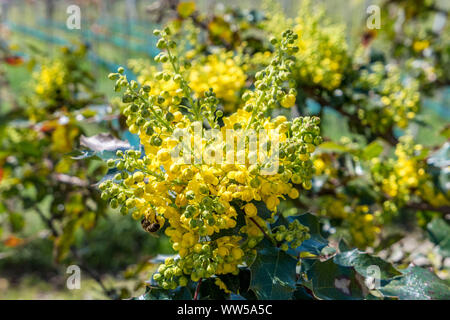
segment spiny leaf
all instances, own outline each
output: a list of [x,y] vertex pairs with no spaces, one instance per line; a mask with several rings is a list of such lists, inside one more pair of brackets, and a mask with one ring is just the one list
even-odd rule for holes
[[364,293],[366,289],[361,279],[358,279],[358,275],[352,267],[344,267],[334,263],[333,259],[329,259],[328,261],[322,262],[318,260],[310,267],[307,273],[308,279],[311,279],[312,283],[312,289],[315,296],[320,299],[329,300],[355,300],[363,299],[365,295]]
[[350,251],[344,252],[337,254],[334,258],[334,262],[339,265],[346,267],[354,267],[356,271],[360,274],[365,277],[373,277],[375,272],[379,271],[379,278],[384,280],[392,278],[402,274],[397,270],[389,263],[378,257],[369,255],[356,249]]
[[433,300],[437,299],[442,300],[446,300],[450,299],[450,286],[431,272],[422,268],[414,266],[405,270],[404,275],[396,278],[386,285],[379,289],[379,290],[384,296],[389,297],[397,298],[401,300]]
[[251,278],[250,289],[254,291],[257,297],[264,300],[270,299],[279,300],[291,299],[295,289],[296,275],[296,268],[297,260],[278,248],[272,246],[268,246],[258,252],[256,259],[250,267],[251,273]]

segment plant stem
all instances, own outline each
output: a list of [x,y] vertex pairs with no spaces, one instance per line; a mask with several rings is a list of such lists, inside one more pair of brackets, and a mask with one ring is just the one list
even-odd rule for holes
[[202,282],[202,278],[200,278],[197,284],[196,290],[194,295],[193,300],[198,300],[198,296],[200,288],[201,282]]
[[279,247],[279,246],[275,240],[265,232],[265,231],[257,222],[252,216],[251,218],[249,218],[261,231],[268,240],[272,242],[272,243],[278,247]]

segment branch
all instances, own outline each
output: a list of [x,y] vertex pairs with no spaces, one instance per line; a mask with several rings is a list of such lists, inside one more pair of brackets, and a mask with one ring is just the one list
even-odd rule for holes
[[53,220],[50,218],[46,217],[40,208],[36,205],[34,207],[35,210],[46,225],[48,226],[52,233],[54,237],[58,237],[59,236],[59,232],[57,231],[55,225],[54,227]]
[[202,282],[202,278],[200,278],[197,284],[196,290],[194,295],[193,300],[198,300],[198,296],[200,288],[201,282]]
[[445,214],[449,214],[450,212],[450,206],[447,205],[443,206],[436,207],[428,203],[424,202],[419,202],[421,203],[409,203],[405,205],[405,208],[416,210],[420,210],[433,211],[439,212]]

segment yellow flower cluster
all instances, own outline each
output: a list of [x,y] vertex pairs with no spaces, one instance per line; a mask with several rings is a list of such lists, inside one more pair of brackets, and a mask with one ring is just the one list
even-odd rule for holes
[[[67,82],[68,76],[68,70],[62,60],[53,60],[42,65],[39,71],[34,72],[32,76],[34,81],[33,86],[33,93],[35,96],[30,103],[30,107],[27,111],[31,122],[38,122],[47,117],[47,110],[55,107],[60,108],[65,106],[61,102],[66,100],[70,94],[68,90]],[[41,105],[46,108],[40,108]]]
[[[267,106],[277,102],[292,105],[295,100],[284,84],[289,78],[289,57],[296,51],[293,45],[295,37],[292,31],[284,31],[282,40],[271,39],[273,45],[277,45],[278,53],[275,61],[256,77],[255,90],[244,93],[242,100],[247,103],[245,108],[225,117],[218,108],[219,100],[213,90],[206,91],[203,96],[197,96],[180,73],[180,67],[170,50],[177,45],[169,37],[169,30],[157,33],[163,35],[157,47],[168,50],[155,58],[161,61],[169,59],[174,71],[162,71],[162,77],[166,82],[170,78],[178,85],[184,102],[172,100],[167,107],[167,101],[161,92],[153,94],[152,84],[139,86],[135,81],[128,82],[121,69],[109,78],[116,80],[116,87],[125,87],[123,101],[129,104],[124,110],[131,131],[139,135],[145,153],[135,150],[117,151],[117,159],[108,160],[109,167],[116,167],[119,172],[114,178],[101,184],[102,198],[110,198],[112,207],[121,206],[121,213],[131,212],[134,218],[141,219],[144,227],[151,232],[163,228],[179,258],[167,260],[153,277],[165,289],[187,284],[188,276],[193,281],[217,275],[239,272],[238,266],[244,262],[246,256],[254,254],[254,248],[268,231],[268,222],[274,218],[281,199],[299,197],[296,184],[310,190],[313,170],[310,155],[321,141],[318,117],[299,117],[289,122],[284,116],[269,118],[264,115]],[[282,234],[293,247],[297,247],[307,235],[307,229],[294,226]]]
[[34,90],[37,95],[46,99],[50,96],[55,95],[55,91],[59,88],[63,87],[65,83],[66,76],[65,69],[66,69],[61,61],[56,60],[51,63],[42,66],[40,71],[34,73],[32,77],[36,80],[36,84]]
[[337,171],[335,167],[332,164],[332,162],[330,154],[324,153],[320,153],[315,155],[312,159],[316,175],[326,175],[330,177],[334,177],[337,175]]
[[[180,88],[179,84],[175,82],[172,78],[163,77],[161,71],[160,73],[156,66],[150,64],[147,60],[141,59],[136,59],[128,61],[128,65],[133,72],[137,75],[137,81],[143,85],[147,85],[151,88],[150,95],[161,95],[165,100],[163,106],[168,107],[166,106],[172,105],[180,101],[182,96],[182,91]],[[163,66],[164,70],[165,69],[169,68],[168,64]]]
[[400,137],[400,142],[396,145],[395,157],[383,162],[376,158],[372,160],[372,176],[379,186],[380,190],[386,194],[390,200],[386,201],[383,208],[388,211],[396,212],[398,207],[410,201],[412,196],[416,195],[432,205],[438,207],[450,204],[445,195],[435,188],[432,182],[432,178],[427,172],[427,165],[425,157],[428,152],[419,144],[415,144],[412,136],[406,136]]
[[299,35],[299,51],[296,56],[297,60],[295,67],[293,71],[300,83],[319,86],[329,90],[334,90],[340,86],[345,71],[349,64],[348,48],[345,37],[345,29],[343,25],[337,24],[332,24],[326,21],[326,13],[321,9],[314,11],[309,3],[305,3],[302,7],[295,21],[294,31]]
[[372,245],[376,239],[377,235],[382,231],[376,224],[375,219],[373,214],[369,213],[369,209],[366,205],[356,206],[356,207],[352,213],[348,214],[346,221],[353,243],[359,248],[365,248]]
[[337,194],[337,196],[327,196],[321,197],[319,201],[320,211],[319,211],[322,216],[332,219],[336,219],[340,221],[339,225],[341,229],[348,230],[349,241],[357,247],[363,249],[374,244],[377,237],[381,230],[374,214],[369,213],[369,207],[365,205],[359,205],[353,206],[350,199],[346,196],[342,194]]
[[188,78],[191,87],[198,96],[202,96],[207,91],[212,88],[218,98],[224,101],[224,110],[228,112],[234,110],[241,91],[245,87],[246,76],[243,69],[233,56],[233,52],[228,52],[222,51],[218,53],[209,55],[193,62]]
[[52,151],[63,154],[69,152],[73,150],[73,143],[80,133],[78,127],[77,127],[70,123],[64,125],[57,123],[51,137],[52,143],[52,148],[51,146]]
[[[338,88],[341,84],[344,74],[350,63],[350,58],[347,43],[345,37],[345,26],[342,24],[333,23],[327,20],[325,10],[323,6],[317,6],[309,1],[302,1],[297,17],[293,21],[285,15],[280,5],[272,3],[266,10],[271,12],[270,18],[263,22],[263,28],[269,32],[283,28],[292,26],[299,39],[297,44],[300,50],[295,54],[296,60],[295,64],[292,69],[294,77],[300,85],[308,87],[320,87],[330,91]],[[254,64],[261,63],[265,64],[270,61],[269,52],[255,54],[252,58]]]
[[417,40],[413,42],[413,46],[412,46],[414,51],[419,52],[420,52],[428,48],[430,44],[431,43],[427,40]]
[[[153,134],[149,135],[143,130],[139,130],[141,142],[144,146],[146,156],[142,159],[135,159],[137,172],[122,181],[127,188],[118,195],[126,199],[126,208],[136,208],[132,215],[136,218],[143,218],[158,224],[162,228],[167,220],[169,224],[165,231],[172,241],[173,247],[185,261],[197,261],[196,255],[212,256],[215,262],[212,274],[235,273],[244,256],[240,243],[242,236],[226,236],[217,238],[214,242],[202,241],[201,237],[211,237],[224,231],[235,228],[237,223],[238,210],[242,210],[245,215],[245,226],[235,233],[243,232],[247,234],[249,248],[253,248],[262,237],[262,233],[258,226],[264,226],[266,222],[257,216],[257,208],[254,203],[263,202],[269,211],[275,214],[280,200],[288,196],[292,198],[298,197],[299,193],[292,183],[301,184],[308,190],[311,186],[311,178],[309,154],[314,148],[313,141],[303,144],[305,153],[299,154],[299,158],[286,156],[280,160],[279,167],[275,174],[263,176],[261,166],[251,163],[261,154],[249,152],[248,147],[235,155],[233,150],[230,155],[237,159],[242,155],[244,160],[241,164],[236,164],[233,157],[231,163],[209,164],[206,157],[195,166],[195,154],[189,159],[193,164],[185,163],[185,157],[176,157],[175,151],[180,142],[167,134],[160,128],[154,128]],[[206,138],[206,133],[198,142],[194,140],[195,124],[177,110],[171,123],[175,128],[175,135],[183,129],[190,131],[194,150],[198,150],[205,155],[212,140]],[[220,128],[222,144],[214,146],[213,151],[217,152],[225,147],[227,131],[237,127],[246,128],[250,122],[252,113],[240,109],[229,117],[223,118],[224,126]],[[293,141],[289,137],[287,120],[283,115],[273,119],[265,118],[261,124],[268,134],[268,142],[276,139],[273,135],[280,133],[276,140],[291,145]],[[317,129],[318,119],[302,118],[302,125],[306,127],[311,124]],[[129,165],[126,157],[118,164],[118,168]],[[191,276],[194,281],[203,276],[201,272]],[[192,275],[188,266],[184,273]],[[294,165],[299,167],[298,172],[293,171]],[[113,195],[119,192],[112,190]]]
[[394,124],[401,128],[406,128],[409,123],[416,115],[420,107],[420,103],[419,82],[411,78],[404,79],[401,74],[400,67],[393,65],[385,65],[378,62],[371,65],[370,70],[363,70],[355,86],[371,92],[377,99],[372,98],[364,101],[364,107],[358,110],[358,115],[364,125],[370,125],[375,131],[383,133]]
[[[238,60],[232,52],[221,51],[221,52],[202,57],[193,61],[192,66],[187,70],[185,75],[196,97],[202,97],[211,87],[218,98],[222,100],[224,110],[228,112],[233,111],[240,96],[240,92],[245,87],[246,75]],[[164,78],[156,67],[143,60],[129,60],[129,66],[132,71],[136,73],[138,82],[144,85],[149,85],[151,88],[150,95],[161,95],[166,99],[165,106],[174,104],[173,97],[177,98],[182,96],[182,91],[179,85],[171,78]],[[166,70],[171,67],[167,64],[162,68]]]
[[395,152],[396,159],[390,159],[386,162],[382,162],[379,158],[372,159],[372,171],[375,182],[376,180],[380,185],[381,191],[385,193],[388,197],[397,199],[404,203],[410,201],[411,189],[416,189],[422,182],[426,181],[427,177],[424,166],[426,165],[416,157],[422,153],[423,149],[421,145],[414,145],[413,141],[411,136],[403,136],[398,144],[397,144]]

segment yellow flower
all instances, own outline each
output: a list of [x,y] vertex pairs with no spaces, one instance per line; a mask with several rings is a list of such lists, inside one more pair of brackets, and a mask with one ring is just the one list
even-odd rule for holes
[[244,206],[244,208],[245,212],[248,217],[253,217],[257,215],[257,209],[253,203],[249,203]]
[[291,94],[287,94],[281,101],[281,105],[285,108],[289,108],[295,105],[296,98],[295,95]]

